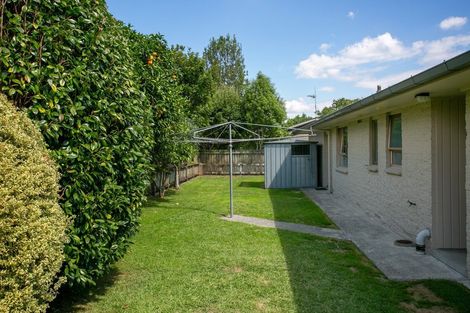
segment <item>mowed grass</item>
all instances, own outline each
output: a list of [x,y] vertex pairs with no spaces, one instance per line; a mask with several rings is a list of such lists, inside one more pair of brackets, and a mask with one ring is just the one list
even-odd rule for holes
[[[233,205],[235,214],[296,223],[300,223],[324,227],[335,227],[332,222],[317,205],[308,199],[300,190],[278,189],[264,189],[264,176],[234,176],[233,183],[233,187],[234,201]],[[180,192],[176,198],[178,205],[190,205],[191,207],[213,213],[229,215],[229,178],[226,176],[206,176],[190,182],[190,191],[183,187],[184,192]],[[171,191],[167,199],[173,199]]]
[[[224,221],[219,218],[228,212],[228,182],[226,177],[200,177],[182,185],[180,191],[168,193],[166,199],[150,201],[143,211],[141,228],[126,256],[118,262],[112,272],[98,283],[97,287],[86,293],[79,294],[63,293],[55,305],[53,312],[199,312],[203,313],[256,312],[419,312],[418,308],[429,310],[421,312],[470,312],[470,294],[467,289],[455,283],[444,281],[429,281],[406,283],[389,281],[349,242],[326,239],[314,236]],[[282,207],[287,210],[295,210],[296,202],[304,203],[297,191],[270,191],[259,188],[260,177],[243,177],[235,180],[235,212],[239,214],[275,218]],[[305,216],[313,224],[331,225],[330,221],[314,218],[310,213],[280,215],[287,219]],[[290,206],[277,206],[284,196]]]
[[[290,189],[264,189],[264,176],[249,176],[247,177],[235,177],[234,184],[234,206],[235,214],[271,219],[282,221],[312,225],[324,227],[336,227],[317,205],[308,199],[300,190]],[[214,193],[214,197],[218,197],[220,204],[227,200],[227,184],[220,181],[227,180],[227,177],[217,177],[210,180],[209,176],[203,185],[210,184]]]

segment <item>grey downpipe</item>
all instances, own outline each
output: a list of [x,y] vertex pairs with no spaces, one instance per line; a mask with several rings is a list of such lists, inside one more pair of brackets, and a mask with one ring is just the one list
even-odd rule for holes
[[431,232],[429,228],[426,228],[422,230],[418,232],[418,233],[416,236],[416,252],[424,254],[425,252],[425,241],[431,237]]

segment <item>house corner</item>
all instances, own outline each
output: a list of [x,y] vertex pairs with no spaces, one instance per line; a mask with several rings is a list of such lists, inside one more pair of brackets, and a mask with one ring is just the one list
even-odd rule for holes
[[470,135],[469,137],[470,131],[470,89],[468,89],[466,93],[465,113],[466,127],[466,178],[465,176],[466,184],[466,226],[467,248],[467,277],[470,277],[470,217]]

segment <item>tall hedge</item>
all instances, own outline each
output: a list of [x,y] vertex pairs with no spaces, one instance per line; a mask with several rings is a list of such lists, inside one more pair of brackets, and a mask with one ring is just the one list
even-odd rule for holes
[[67,239],[66,232],[67,220],[58,203],[58,181],[59,177],[56,166],[49,155],[40,133],[26,115],[17,111],[12,104],[8,103],[4,96],[0,94],[0,260],[0,312],[11,313],[44,312],[48,304],[54,297],[64,278],[58,276],[64,259],[63,246]]
[[189,115],[191,116],[189,99],[185,95],[184,91],[187,83],[182,82],[183,74],[178,62],[181,51],[169,49],[166,42],[161,35],[142,35],[130,30],[129,37],[131,38],[132,48],[136,60],[142,60],[135,63],[136,72],[139,73],[139,84],[145,95],[146,102],[152,111],[153,127],[152,174],[154,186],[160,186],[159,195],[163,197],[165,190],[164,182],[169,172],[193,158],[196,152],[193,146],[186,141],[182,140],[183,134],[187,134],[191,128]]
[[70,228],[70,242],[65,248],[66,256],[65,273],[70,284],[86,285],[105,272],[110,264],[122,256],[130,243],[129,239],[137,229],[141,204],[144,199],[150,165],[150,152],[153,138],[151,109],[148,105],[135,68],[135,54],[129,41],[129,29],[113,18],[109,13],[103,0],[10,0],[0,2],[2,16],[0,28],[0,89],[19,106],[27,110],[31,118],[35,119],[61,172],[60,205],[66,214],[73,217],[73,224]]

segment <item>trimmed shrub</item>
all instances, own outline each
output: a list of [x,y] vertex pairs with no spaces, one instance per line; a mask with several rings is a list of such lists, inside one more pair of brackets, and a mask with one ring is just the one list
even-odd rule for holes
[[70,241],[65,248],[66,256],[65,273],[69,283],[82,285],[93,284],[95,279],[106,272],[110,265],[124,254],[138,226],[141,206],[149,183],[150,161],[150,151],[153,145],[152,113],[142,89],[133,63],[144,62],[140,58],[136,60],[129,41],[129,29],[110,15],[103,0],[14,0],[0,2],[0,8],[3,13],[3,25],[0,29],[0,89],[20,107],[27,109],[30,117],[36,120],[61,174],[60,205],[67,215],[75,217],[69,230]]
[[58,289],[64,279],[57,276],[64,260],[63,247],[67,237],[65,231],[67,227],[67,220],[58,203],[58,174],[55,164],[49,156],[41,135],[26,115],[17,111],[6,99],[3,95],[0,95],[0,242],[0,312],[44,312],[49,302],[53,300]]

